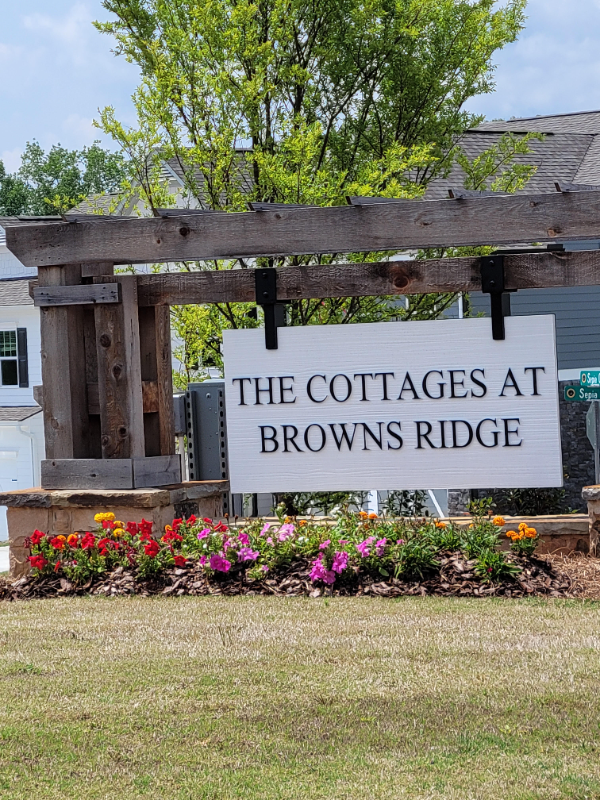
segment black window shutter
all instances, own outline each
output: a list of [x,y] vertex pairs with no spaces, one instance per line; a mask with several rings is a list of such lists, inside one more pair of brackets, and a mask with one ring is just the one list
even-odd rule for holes
[[24,388],[29,387],[28,362],[27,335],[27,328],[17,328],[18,361],[19,387]]

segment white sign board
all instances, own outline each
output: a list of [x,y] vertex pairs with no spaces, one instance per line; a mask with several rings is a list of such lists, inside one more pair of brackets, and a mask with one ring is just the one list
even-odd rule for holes
[[490,318],[279,328],[279,350],[266,350],[263,329],[224,331],[224,351],[229,467],[232,492],[279,492],[381,489],[555,487],[563,485],[560,435],[554,316],[507,317],[505,341],[493,341]]

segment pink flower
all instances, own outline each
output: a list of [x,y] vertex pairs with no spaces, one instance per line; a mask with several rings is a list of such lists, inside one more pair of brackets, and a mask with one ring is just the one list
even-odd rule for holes
[[207,557],[204,555],[203,554],[200,558],[200,564],[201,566],[205,566],[207,562]]
[[313,562],[310,577],[313,582],[320,581],[324,582],[325,584],[332,585],[335,581],[336,577],[334,572],[325,568],[320,558],[318,558]]
[[210,532],[209,528],[205,528],[197,534],[198,541],[199,540],[201,540],[209,536]]
[[219,554],[211,554],[209,565],[212,570],[222,572],[228,572],[231,566],[231,562],[224,558]]
[[323,550],[325,549],[330,545],[331,541],[332,540],[328,539],[321,544],[320,543],[319,550]]
[[261,536],[265,535],[267,533],[271,526],[270,523],[265,523],[260,533]]
[[255,561],[259,555],[259,551],[254,551],[248,547],[241,547],[238,553],[238,561],[242,562],[245,561]]
[[356,548],[360,554],[363,558],[367,557],[371,554],[370,546],[375,540],[375,536],[371,536],[362,542],[357,545]]
[[348,540],[339,540],[339,545],[344,545],[348,544]]
[[238,535],[238,539],[241,543],[241,544],[246,546],[250,544],[250,542],[248,534],[244,532],[240,532]]
[[403,545],[405,544],[405,540],[401,539],[398,539],[396,543],[398,545]]
[[388,539],[384,538],[376,542],[376,554],[379,558],[380,557],[382,556]]
[[273,545],[273,539],[270,537],[268,537],[266,541],[267,541],[267,544]]
[[348,553],[344,552],[337,551],[334,556],[332,567],[332,571],[339,574],[347,567],[348,563]]
[[267,573],[269,571],[269,567],[267,565],[263,565],[261,568],[263,572]]
[[281,526],[279,530],[278,541],[282,542],[287,540],[289,538],[294,534],[295,528],[293,524],[289,523]]

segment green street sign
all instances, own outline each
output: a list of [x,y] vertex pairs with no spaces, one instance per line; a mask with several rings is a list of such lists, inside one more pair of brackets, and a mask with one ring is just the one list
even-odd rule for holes
[[564,390],[564,399],[567,401],[578,402],[593,401],[600,400],[600,385],[589,388],[580,384],[579,386],[567,386]]
[[581,371],[580,376],[580,382],[582,386],[587,387],[600,387],[600,370],[587,370],[585,371]]

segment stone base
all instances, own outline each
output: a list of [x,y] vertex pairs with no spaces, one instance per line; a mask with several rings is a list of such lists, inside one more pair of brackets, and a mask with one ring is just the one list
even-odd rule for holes
[[589,522],[590,538],[590,552],[594,555],[599,555],[598,550],[598,544],[600,537],[600,486],[588,486],[583,489],[582,494],[583,500],[587,502]]
[[[545,554],[567,555],[572,552],[577,551],[586,553],[590,551],[590,533],[588,516],[581,514],[571,514],[569,515],[552,515],[520,517],[504,517],[506,523],[501,530],[505,533],[509,530],[518,530],[519,523],[524,522],[536,529],[541,541],[535,553]],[[458,525],[463,526],[470,524],[471,520],[459,517],[452,520]],[[503,549],[508,549],[510,545],[508,538],[503,537]]]
[[218,519],[223,516],[223,494],[229,491],[228,481],[208,481],[204,482],[188,482],[160,489],[55,491],[39,489],[30,489],[0,494],[0,504],[8,507],[7,514],[10,548],[10,576],[16,579],[29,571],[27,558],[29,554],[23,543],[35,529],[54,536],[74,532],[84,532],[96,528],[94,517],[96,513],[111,511],[123,522],[139,522],[143,519],[152,521],[155,534],[163,533],[165,524],[170,524],[173,518],[188,517],[193,514]]

